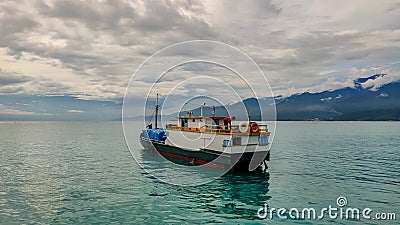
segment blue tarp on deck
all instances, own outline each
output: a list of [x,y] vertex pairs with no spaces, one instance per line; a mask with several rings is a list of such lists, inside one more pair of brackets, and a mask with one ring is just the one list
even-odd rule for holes
[[165,129],[159,128],[153,128],[155,129],[150,129],[144,130],[142,131],[142,135],[144,138],[148,138],[152,140],[159,141],[165,142],[163,141],[165,141],[167,137],[167,133]]

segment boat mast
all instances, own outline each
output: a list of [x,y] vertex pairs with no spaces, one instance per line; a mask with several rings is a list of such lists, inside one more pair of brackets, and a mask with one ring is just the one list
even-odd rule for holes
[[200,111],[201,109],[200,114],[201,118],[203,115],[203,105],[204,107],[206,103],[202,103],[204,104],[201,104],[201,108]]
[[157,125],[158,121],[158,111],[159,107],[158,102],[158,92],[157,95],[156,100],[156,104],[155,119],[155,128],[157,128],[158,124]]

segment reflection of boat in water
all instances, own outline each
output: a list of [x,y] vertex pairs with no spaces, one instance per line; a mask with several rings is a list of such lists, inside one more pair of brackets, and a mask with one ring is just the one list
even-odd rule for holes
[[266,125],[261,124],[248,120],[236,125],[232,124],[233,117],[209,116],[200,115],[194,116],[192,112],[187,115],[177,117],[179,123],[173,124],[167,124],[165,129],[158,127],[158,104],[156,104],[155,128],[150,124],[140,133],[140,142],[145,149],[155,149],[162,155],[175,161],[186,162],[193,164],[202,165],[229,170],[249,170],[250,163],[255,159],[259,166],[261,163],[269,160],[268,138],[270,134]]
[[229,173],[219,179],[222,181],[215,181],[216,185],[223,185],[219,192],[222,193],[223,197],[226,202],[218,211],[227,214],[234,214],[239,216],[239,218],[245,216],[248,218],[258,219],[254,213],[255,209],[267,202],[271,197],[269,194],[270,176],[268,172],[259,171],[254,173],[242,172]]
[[[272,198],[269,191],[270,181],[270,173],[258,170],[254,172],[236,171],[232,173],[228,173],[214,180],[213,182],[206,185],[186,186],[169,185],[167,186],[159,184],[155,177],[150,175],[145,176],[150,182],[155,184],[155,192],[160,195],[167,193],[171,196],[179,196],[180,199],[184,199],[185,203],[180,208],[183,213],[191,210],[195,210],[203,215],[212,212],[211,217],[203,220],[199,218],[202,223],[216,223],[214,219],[219,218],[240,219],[245,218],[257,221],[257,209]],[[152,150],[141,150],[141,158],[146,165],[146,169],[152,174],[152,169],[159,170],[163,170],[164,167],[153,161],[160,158],[155,156],[156,152]],[[150,196],[154,193],[149,191]],[[235,223],[240,224],[237,220]]]

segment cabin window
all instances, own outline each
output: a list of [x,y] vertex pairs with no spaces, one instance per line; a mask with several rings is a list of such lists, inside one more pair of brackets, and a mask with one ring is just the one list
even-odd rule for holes
[[195,122],[195,119],[192,119],[192,122]]
[[223,140],[223,145],[222,146],[224,147],[228,147],[230,144],[230,140]]
[[215,125],[219,125],[219,120],[218,119],[214,119],[213,121]]
[[268,145],[268,140],[267,136],[263,135],[259,136],[259,145],[262,146]]
[[181,127],[188,127],[188,119],[187,120],[186,118],[181,120],[182,122],[181,123]]
[[232,141],[233,143],[233,145],[241,145],[241,137],[234,137]]

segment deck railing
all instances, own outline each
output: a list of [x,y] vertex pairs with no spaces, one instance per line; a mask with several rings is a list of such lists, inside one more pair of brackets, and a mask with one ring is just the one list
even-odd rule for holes
[[[213,125],[205,125],[199,128],[191,127],[183,127],[179,126],[176,124],[167,124],[166,127],[167,130],[179,130],[189,132],[202,132],[207,133],[228,134],[251,134],[250,129],[250,127],[247,127],[247,131],[241,131],[240,126],[238,125],[231,125],[230,128],[225,126]],[[259,132],[253,133],[254,134],[262,134],[269,135],[270,133],[266,125],[259,124]]]

